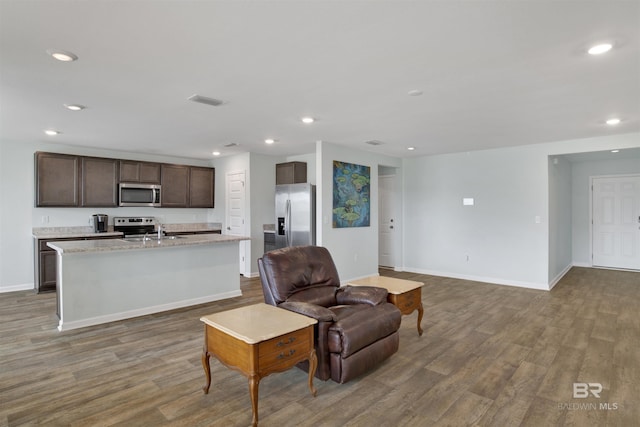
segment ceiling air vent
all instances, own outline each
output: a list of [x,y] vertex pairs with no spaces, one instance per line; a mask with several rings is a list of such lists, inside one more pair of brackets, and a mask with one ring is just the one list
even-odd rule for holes
[[374,146],[378,146],[383,144],[383,142],[378,140],[368,140],[370,141],[365,141],[365,143]]
[[187,99],[192,101],[213,106],[219,106],[225,103],[224,102],[224,101],[195,94],[187,98]]
[[240,144],[232,142],[231,143],[225,144],[224,147],[228,148],[237,146]]

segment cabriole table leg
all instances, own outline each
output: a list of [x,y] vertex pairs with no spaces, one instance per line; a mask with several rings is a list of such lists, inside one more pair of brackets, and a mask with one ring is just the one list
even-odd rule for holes
[[256,375],[251,375],[249,378],[249,384],[253,415],[252,422],[252,426],[256,427],[258,424],[258,403],[259,385],[260,377]]
[[315,349],[312,349],[310,353],[309,360],[309,375],[308,379],[309,387],[311,393],[314,398],[317,394],[317,391],[313,385],[313,380],[317,367],[317,358],[316,354]]
[[203,385],[203,390],[205,394],[208,394],[211,382],[210,359],[210,355],[206,348],[206,347],[203,349],[202,358],[201,357],[203,368],[205,372],[206,378],[206,383],[204,387]]

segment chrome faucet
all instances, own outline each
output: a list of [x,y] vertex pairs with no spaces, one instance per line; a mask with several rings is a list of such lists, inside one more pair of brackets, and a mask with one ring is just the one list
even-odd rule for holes
[[163,234],[164,230],[162,226],[162,224],[158,224],[157,229],[157,239],[160,240],[163,238]]

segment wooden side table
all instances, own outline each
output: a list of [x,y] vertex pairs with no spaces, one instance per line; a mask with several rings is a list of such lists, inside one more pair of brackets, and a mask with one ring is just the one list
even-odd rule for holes
[[371,276],[364,278],[348,282],[348,285],[357,286],[370,286],[386,288],[388,292],[388,301],[398,307],[404,316],[413,313],[413,311],[418,310],[417,328],[420,336],[423,334],[421,323],[424,312],[421,297],[421,289],[424,284],[420,282],[382,276]]
[[205,323],[205,331],[202,363],[206,377],[206,383],[203,388],[205,395],[209,391],[211,380],[209,359],[212,354],[224,365],[240,372],[248,378],[253,414],[252,424],[257,427],[258,419],[258,388],[260,379],[272,373],[286,371],[302,360],[309,360],[308,384],[312,395],[316,397],[316,390],[313,385],[313,379],[317,366],[317,361],[314,345],[314,332],[313,325],[317,323],[315,319],[266,304],[258,304],[204,316],[200,320]]

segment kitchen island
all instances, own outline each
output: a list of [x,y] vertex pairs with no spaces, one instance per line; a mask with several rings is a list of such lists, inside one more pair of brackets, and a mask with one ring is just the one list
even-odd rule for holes
[[60,319],[58,329],[62,331],[120,320],[163,311],[209,302],[241,295],[239,268],[239,242],[249,237],[209,234],[148,240],[112,239],[51,242],[46,244],[57,252],[57,288]]

